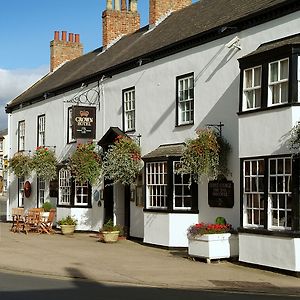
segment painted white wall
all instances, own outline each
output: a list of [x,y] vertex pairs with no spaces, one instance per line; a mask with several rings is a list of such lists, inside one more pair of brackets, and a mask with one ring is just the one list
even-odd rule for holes
[[239,261],[266,266],[299,272],[300,270],[300,238],[295,238],[272,236],[249,234],[243,233],[239,233]]
[[152,212],[144,212],[144,242],[146,243],[164,246],[169,247],[188,247],[187,228],[192,224],[197,223],[198,219],[198,214],[167,214]]

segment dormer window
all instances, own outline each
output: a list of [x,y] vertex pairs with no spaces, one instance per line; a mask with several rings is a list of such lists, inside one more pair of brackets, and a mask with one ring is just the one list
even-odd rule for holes
[[287,59],[277,61],[269,63],[269,87],[268,102],[269,106],[274,105],[280,104],[289,102],[288,101],[288,78],[289,68],[288,64],[289,60]]

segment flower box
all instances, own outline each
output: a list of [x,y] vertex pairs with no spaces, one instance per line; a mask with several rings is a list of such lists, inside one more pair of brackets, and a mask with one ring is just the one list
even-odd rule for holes
[[188,242],[188,254],[193,257],[205,258],[209,263],[211,259],[218,259],[227,258],[231,257],[238,256],[238,237],[236,234],[228,233],[218,233],[216,234],[205,234],[195,237],[189,237]]

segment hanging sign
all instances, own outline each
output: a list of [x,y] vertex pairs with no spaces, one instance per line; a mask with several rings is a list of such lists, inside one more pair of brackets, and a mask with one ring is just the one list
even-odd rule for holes
[[72,121],[73,137],[76,139],[95,139],[96,127],[96,107],[86,106],[73,106],[72,109]]
[[222,180],[220,181],[216,180],[214,181],[210,181],[208,184],[208,203],[210,207],[219,207],[232,208],[234,205],[234,185],[232,181]]
[[29,198],[31,194],[31,185],[29,181],[26,181],[24,184],[23,189],[24,187],[24,194],[26,198]]

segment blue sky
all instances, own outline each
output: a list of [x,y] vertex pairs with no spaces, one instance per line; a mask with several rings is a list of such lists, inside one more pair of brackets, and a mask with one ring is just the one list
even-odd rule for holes
[[[4,110],[5,105],[16,97],[49,71],[50,51],[50,42],[54,36],[54,31],[65,31],[80,34],[80,40],[84,47],[84,53],[94,50],[102,45],[102,13],[105,9],[106,5],[106,0],[9,0],[5,1],[1,1],[0,18],[0,36],[1,40],[0,55],[0,130],[7,127],[7,116]],[[138,7],[141,17],[141,26],[148,24],[149,0],[138,0]]]

